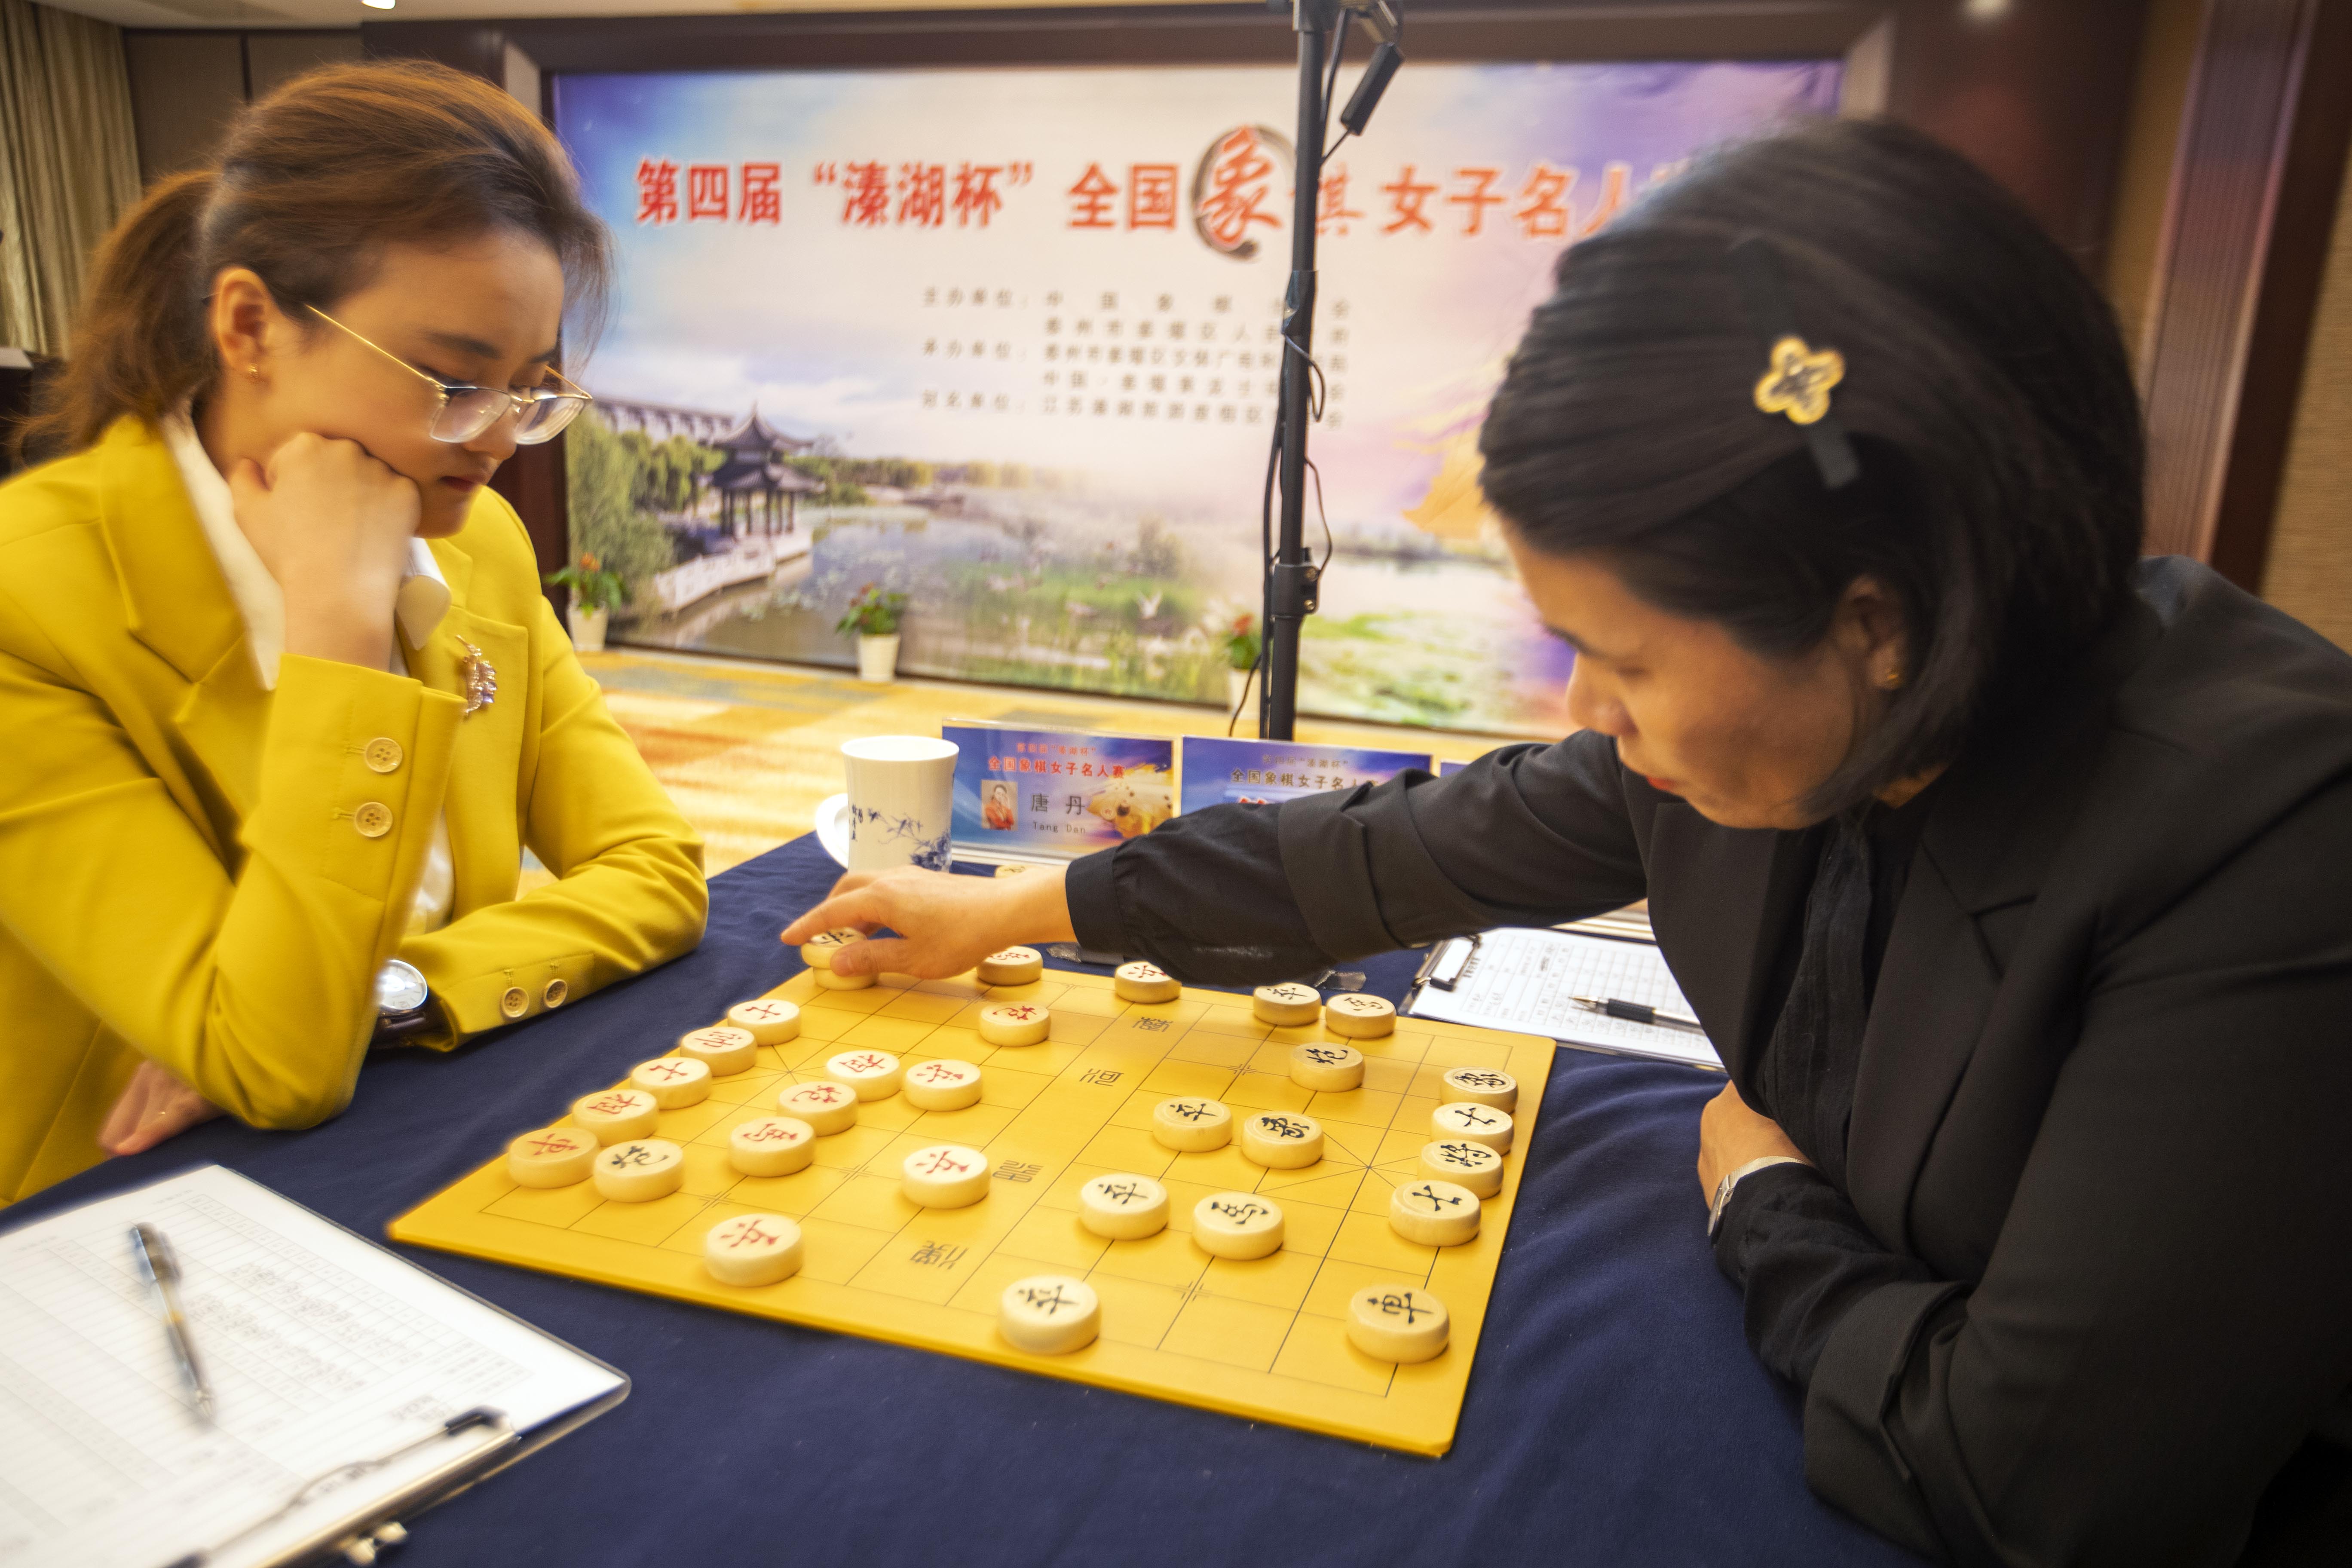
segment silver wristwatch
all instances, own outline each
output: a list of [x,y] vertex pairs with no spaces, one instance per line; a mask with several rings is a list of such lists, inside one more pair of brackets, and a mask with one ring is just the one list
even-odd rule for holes
[[1765,1156],[1747,1163],[1724,1175],[1716,1187],[1709,1212],[1706,1233],[1709,1239],[1713,1239],[1719,1230],[1724,1214],[1737,1184],[1745,1177],[1761,1169],[1782,1163],[1807,1163],[1797,1156]]
[[404,961],[394,959],[386,963],[376,978],[377,1018],[371,1042],[372,1047],[399,1045],[433,1033],[441,1026],[427,983],[419,970]]

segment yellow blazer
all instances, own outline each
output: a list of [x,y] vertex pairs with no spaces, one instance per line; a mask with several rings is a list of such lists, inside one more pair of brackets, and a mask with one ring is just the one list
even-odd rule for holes
[[[309,1126],[347,1104],[373,1026],[374,974],[395,953],[425,973],[459,1037],[541,1013],[692,949],[708,912],[699,842],[612,718],[542,595],[526,531],[502,498],[481,490],[461,534],[431,543],[454,604],[425,647],[405,649],[414,679],[289,654],[273,693],[259,686],[239,615],[168,450],[152,426],[126,417],[92,447],[0,485],[0,1202],[12,1201],[100,1161],[95,1134],[142,1057],[154,1060],[245,1121],[265,1127]],[[456,879],[452,919],[440,931],[404,936],[437,813],[446,809]],[[494,665],[499,688],[491,706],[464,714],[461,637]],[[560,880],[518,900],[519,852],[526,845]]]

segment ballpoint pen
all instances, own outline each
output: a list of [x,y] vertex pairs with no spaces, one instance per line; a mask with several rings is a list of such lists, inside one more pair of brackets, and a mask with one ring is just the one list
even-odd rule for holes
[[1695,1017],[1665,1011],[1644,1005],[1620,999],[1575,996],[1570,999],[1574,1005],[1617,1018],[1642,1024],[1679,1028],[1704,1033],[1704,1026]]
[[157,1228],[143,1222],[130,1228],[132,1255],[142,1276],[150,1282],[162,1304],[167,1337],[190,1393],[190,1401],[201,1418],[209,1425],[215,1418],[215,1400],[199,1363],[179,1298],[180,1271],[169,1246]]

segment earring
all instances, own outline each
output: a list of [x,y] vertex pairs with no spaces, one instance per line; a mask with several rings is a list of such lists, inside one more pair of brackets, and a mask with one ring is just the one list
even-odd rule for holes
[[1896,689],[1903,684],[1904,677],[1899,668],[1890,668],[1881,679],[1881,686],[1889,690]]
[[257,363],[250,363],[248,367],[248,377],[257,383],[260,379],[261,374]]

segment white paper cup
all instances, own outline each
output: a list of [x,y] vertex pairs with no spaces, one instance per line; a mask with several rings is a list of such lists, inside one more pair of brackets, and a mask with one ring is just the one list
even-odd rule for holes
[[958,746],[942,739],[919,736],[876,736],[843,743],[847,788],[845,795],[829,799],[819,807],[817,826],[821,843],[850,869],[879,869],[910,864],[944,871],[949,867],[953,782]]

